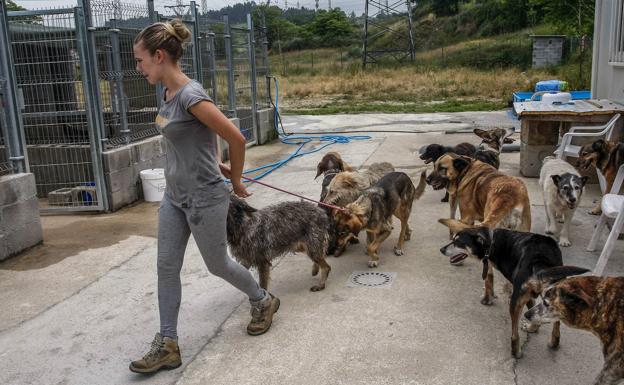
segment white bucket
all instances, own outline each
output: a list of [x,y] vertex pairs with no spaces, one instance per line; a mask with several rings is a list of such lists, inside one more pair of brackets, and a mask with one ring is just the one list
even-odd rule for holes
[[144,196],[145,201],[152,202],[156,202],[161,201],[164,195],[166,184],[164,173],[164,169],[160,168],[155,169],[148,169],[140,171],[140,178],[141,178]]
[[567,103],[571,101],[571,94],[567,92],[559,92],[557,93],[549,93],[542,95],[542,99],[541,100],[542,102],[551,103]]

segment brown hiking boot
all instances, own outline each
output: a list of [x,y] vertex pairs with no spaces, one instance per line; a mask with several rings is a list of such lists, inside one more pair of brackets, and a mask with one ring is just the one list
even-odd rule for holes
[[163,338],[160,333],[156,333],[149,352],[141,359],[130,363],[129,369],[133,372],[140,373],[152,373],[162,369],[168,370],[177,368],[182,364],[181,360],[180,351],[176,340],[166,337]]
[[247,328],[248,334],[255,336],[260,335],[268,331],[271,325],[273,316],[279,308],[280,304],[280,300],[276,297],[269,293],[269,298],[251,305],[251,311],[252,319]]

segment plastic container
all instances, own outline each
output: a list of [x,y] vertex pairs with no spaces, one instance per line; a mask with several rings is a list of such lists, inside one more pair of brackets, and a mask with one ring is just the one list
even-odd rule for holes
[[148,169],[140,171],[140,176],[142,184],[144,196],[144,200],[150,202],[156,202],[161,201],[164,195],[166,184],[164,173],[164,169],[160,168],[155,169]]
[[570,102],[572,98],[571,94],[567,92],[560,92],[556,93],[549,93],[542,95],[542,97],[541,101],[546,103],[550,103],[561,104]]
[[547,80],[545,81],[540,81],[536,83],[535,90],[536,92],[543,91],[567,91],[568,87],[568,83],[566,81],[554,80]]

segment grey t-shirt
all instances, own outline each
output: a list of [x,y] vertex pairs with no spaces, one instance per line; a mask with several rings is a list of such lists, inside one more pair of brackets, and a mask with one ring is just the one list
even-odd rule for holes
[[160,108],[156,121],[156,125],[159,131],[163,136],[166,149],[166,165],[165,169],[166,187],[165,194],[169,200],[183,206],[202,205],[211,199],[215,192],[223,192],[223,179],[218,166],[217,143],[217,136],[215,132],[208,128],[189,112],[189,108],[204,100],[212,102],[200,83],[194,80],[186,84],[169,100],[164,100]]

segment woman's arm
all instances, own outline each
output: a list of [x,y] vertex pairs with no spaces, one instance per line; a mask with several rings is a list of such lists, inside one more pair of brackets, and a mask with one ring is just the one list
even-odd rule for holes
[[231,181],[235,194],[241,197],[246,197],[250,196],[245,187],[241,182],[241,178],[244,164],[246,140],[239,130],[212,102],[206,101],[202,101],[190,107],[189,112],[205,125],[214,131],[228,143],[231,168],[229,177]]

